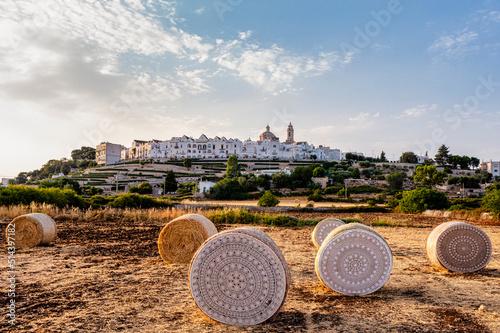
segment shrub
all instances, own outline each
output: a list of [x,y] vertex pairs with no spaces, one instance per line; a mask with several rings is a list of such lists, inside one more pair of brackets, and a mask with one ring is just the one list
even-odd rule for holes
[[247,191],[244,185],[240,184],[236,179],[230,179],[226,178],[221,181],[211,188],[210,193],[210,198],[218,200],[243,200],[247,198]]
[[143,208],[145,209],[159,207],[168,207],[169,205],[168,203],[163,201],[159,201],[151,197],[147,196],[142,196],[138,194],[134,193],[128,193],[115,197],[113,201],[109,203],[109,206],[116,208],[122,208],[120,209],[129,208]]
[[280,201],[275,195],[270,192],[272,191],[266,191],[259,200],[258,202],[258,206],[263,207],[274,207],[278,205]]
[[399,201],[397,199],[393,198],[392,198],[388,200],[387,205],[387,206],[391,208],[395,208],[399,205]]
[[444,209],[449,208],[450,204],[445,194],[432,189],[424,188],[418,188],[411,191],[407,191],[403,192],[403,196],[399,204],[399,208],[402,213],[408,213],[413,214],[420,213],[428,209]]
[[69,189],[49,188],[33,188],[19,185],[17,186],[0,187],[0,206],[6,206],[17,205],[21,204],[25,205],[29,205],[33,202],[42,204],[42,203],[55,205],[60,208],[71,207],[86,208],[87,205],[83,198],[74,191]]
[[499,217],[500,215],[500,190],[496,189],[492,189],[494,190],[489,190],[485,197],[482,200],[482,206],[490,211],[495,217]]
[[316,189],[311,195],[310,194],[307,198],[308,201],[313,201],[317,202],[325,200],[324,199],[321,194],[322,194],[322,191],[320,189]]
[[372,199],[369,200],[367,200],[367,204],[371,207],[375,207],[377,203],[378,202]]

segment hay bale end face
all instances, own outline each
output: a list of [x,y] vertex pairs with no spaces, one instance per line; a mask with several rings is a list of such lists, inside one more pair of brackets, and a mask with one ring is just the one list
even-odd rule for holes
[[231,230],[225,231],[213,236],[203,244],[193,258],[189,272],[190,291],[195,302],[202,312],[212,319],[225,324],[234,325],[255,325],[276,317],[284,303],[290,282],[290,275],[287,264],[278,248],[272,239],[256,228],[238,228]]
[[15,218],[9,225],[6,230],[8,234],[8,229],[14,227],[15,229],[14,240],[16,248],[25,247],[31,247],[41,245],[48,245],[55,239],[57,228],[53,219],[49,215],[38,213],[32,213],[30,214],[22,215]]
[[332,231],[336,228],[340,226],[346,224],[342,220],[334,218],[325,218],[317,224],[312,233],[312,241],[316,248],[319,249],[326,238],[330,233]]
[[473,272],[478,271],[485,267],[490,261],[492,254],[492,244],[487,234],[480,228],[464,222],[454,221],[443,223],[434,229],[428,237],[426,247],[427,255],[431,263],[435,268],[442,269],[454,272]]
[[188,263],[203,242],[210,237],[218,232],[212,221],[201,215],[197,214],[187,214],[174,219],[165,225],[160,234],[158,240],[158,247],[161,258],[168,264],[179,263]]
[[315,262],[315,271],[321,282],[334,291],[346,295],[366,295],[374,292],[381,288],[389,279],[393,263],[391,250],[384,238],[371,228],[363,225],[348,224],[339,227],[332,231],[324,241],[317,254]]

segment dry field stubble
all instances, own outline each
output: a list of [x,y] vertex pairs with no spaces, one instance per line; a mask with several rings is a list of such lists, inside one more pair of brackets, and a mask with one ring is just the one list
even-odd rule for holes
[[[188,264],[166,266],[159,256],[156,243],[161,227],[168,221],[129,218],[110,220],[103,218],[86,218],[65,214],[56,219],[58,231],[55,245],[18,250],[16,254],[17,271],[16,290],[16,329],[25,332],[83,332],[87,331],[166,332],[437,332],[500,332],[500,226],[482,226],[493,242],[493,257],[488,266],[478,273],[460,274],[440,272],[431,267],[425,255],[425,242],[432,228],[446,219],[392,214],[366,214],[355,216],[367,224],[390,218],[392,222],[423,227],[374,227],[390,244],[394,257],[394,267],[389,281],[378,292],[362,297],[341,296],[321,285],[314,272],[315,249],[311,241],[312,227],[289,228],[271,227],[258,227],[270,235],[283,252],[292,272],[292,283],[285,307],[275,321],[249,327],[228,326],[214,322],[198,310],[190,295],[188,283]],[[320,218],[325,214],[309,213],[299,217]],[[232,228],[238,225],[217,225],[218,231]],[[5,321],[1,321],[0,330],[13,329]],[[2,252],[6,253],[5,236],[2,232]],[[4,217],[1,225],[3,230],[10,220]],[[354,217],[354,214],[339,214],[338,217]],[[6,265],[2,265],[3,277],[7,274]]]

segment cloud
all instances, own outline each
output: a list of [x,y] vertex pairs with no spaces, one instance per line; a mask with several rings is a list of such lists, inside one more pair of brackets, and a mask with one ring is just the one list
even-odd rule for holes
[[378,118],[380,115],[380,113],[378,112],[373,115],[372,115],[368,112],[360,112],[359,114],[354,117],[349,117],[349,119],[350,121],[363,122],[370,119]]
[[433,61],[438,61],[444,58],[458,58],[463,56],[468,53],[479,49],[479,46],[475,45],[472,45],[474,41],[476,41],[478,34],[465,28],[465,29],[456,32],[451,34],[444,35],[436,40],[428,47],[428,51],[436,54]]
[[238,34],[240,39],[243,40],[247,39],[248,38],[252,35],[253,31],[251,30],[249,30],[245,32],[239,32],[239,34]]
[[395,116],[396,119],[403,118],[413,117],[414,118],[419,117],[426,114],[427,112],[436,110],[438,106],[435,104],[427,105],[429,104],[420,104],[415,107],[404,110],[399,116]]
[[371,46],[371,48],[372,48],[376,50],[388,49],[392,48],[388,45],[382,45],[378,43],[376,43]]
[[245,44],[237,40],[226,42],[218,39],[217,44],[216,55],[211,59],[217,64],[228,72],[236,75],[252,85],[260,88],[269,93],[278,94],[279,92],[288,91],[292,87],[292,83],[299,77],[307,77],[320,75],[330,70],[335,67],[340,67],[344,64],[346,60],[341,58],[336,52],[326,53],[320,53],[317,57],[307,56],[297,56],[289,55],[284,49],[274,45],[269,48],[265,48],[255,44]]
[[500,12],[498,11],[491,11],[487,13],[483,16],[484,21],[485,20],[490,20],[496,22],[500,22]]
[[205,7],[202,7],[194,11],[196,15],[197,14],[200,15],[204,13],[205,11]]

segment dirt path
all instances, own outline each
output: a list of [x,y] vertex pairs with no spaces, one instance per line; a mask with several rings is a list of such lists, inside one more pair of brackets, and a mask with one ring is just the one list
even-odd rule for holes
[[[429,226],[441,223],[442,219],[426,218],[416,222],[425,228],[402,228],[380,227],[375,228],[389,241],[394,257],[394,265],[390,279],[382,289],[368,296],[350,297],[334,293],[320,283],[314,272],[315,249],[310,240],[312,227],[294,228],[259,227],[270,235],[282,250],[291,269],[293,281],[285,307],[274,322],[248,327],[228,326],[214,322],[198,310],[190,295],[188,284],[188,265],[167,265],[162,262],[156,249],[156,240],[161,228],[160,224],[129,222],[105,222],[58,221],[58,237],[54,246],[18,250],[16,254],[17,271],[16,288],[16,329],[21,332],[112,332],[116,331],[133,332],[412,332],[500,332],[500,227],[484,226],[493,243],[493,258],[485,269],[476,274],[456,274],[439,272],[430,267],[425,255],[425,242],[431,230]],[[377,214],[357,215],[365,221],[378,219]],[[0,330],[13,329],[5,321],[1,321]],[[217,225],[219,230],[237,227],[232,225]],[[5,277],[2,292],[7,300],[7,288]],[[1,253],[7,252],[3,235]],[[8,276],[5,263],[2,267],[2,276]],[[8,221],[3,221],[0,227],[4,228]]]

